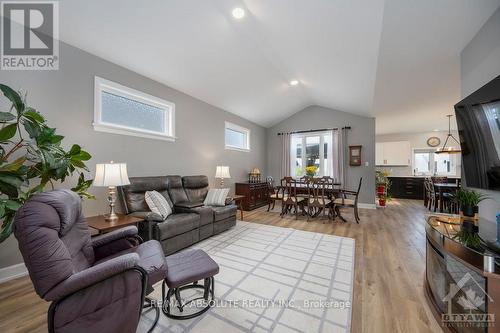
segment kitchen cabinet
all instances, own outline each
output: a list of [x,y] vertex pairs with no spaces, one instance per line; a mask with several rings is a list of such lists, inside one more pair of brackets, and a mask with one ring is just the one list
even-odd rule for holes
[[425,178],[409,177],[389,177],[391,184],[388,194],[394,198],[415,199],[424,200],[424,182]]
[[393,142],[376,142],[376,166],[406,166],[411,165],[411,152],[410,143],[407,141],[397,141]]

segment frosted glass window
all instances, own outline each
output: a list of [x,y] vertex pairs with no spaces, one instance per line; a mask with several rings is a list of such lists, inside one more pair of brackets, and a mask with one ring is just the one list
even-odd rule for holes
[[164,134],[167,114],[163,109],[120,96],[106,92],[102,92],[102,112],[101,121],[133,128],[143,129]]
[[113,82],[96,77],[95,82],[95,101],[94,130],[120,134],[167,140],[174,140],[174,115],[175,105],[172,103]]
[[250,143],[250,130],[234,124],[226,122],[225,127],[225,145],[226,149],[230,149],[248,151],[250,148],[249,141]]

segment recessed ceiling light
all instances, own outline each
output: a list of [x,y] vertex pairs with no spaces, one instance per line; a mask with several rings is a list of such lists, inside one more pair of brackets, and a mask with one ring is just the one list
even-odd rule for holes
[[234,18],[239,19],[243,18],[245,15],[245,10],[239,7],[233,9],[232,14]]
[[295,80],[292,80],[288,83],[292,86],[295,86],[299,84],[299,81],[294,79]]
[[432,131],[437,132],[439,131],[439,129],[435,129]]

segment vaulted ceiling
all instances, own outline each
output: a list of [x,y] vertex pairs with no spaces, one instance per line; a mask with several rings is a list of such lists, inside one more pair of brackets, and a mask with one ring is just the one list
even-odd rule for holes
[[[63,41],[149,77],[263,126],[270,127],[309,105],[316,105],[377,118],[377,133],[426,131],[446,128],[445,115],[453,111],[452,107],[460,98],[460,52],[500,4],[500,0],[202,0],[84,0],[66,0],[60,2],[60,36]],[[245,17],[237,20],[230,14],[238,6],[246,11]],[[288,85],[293,78],[301,82],[295,86]]]

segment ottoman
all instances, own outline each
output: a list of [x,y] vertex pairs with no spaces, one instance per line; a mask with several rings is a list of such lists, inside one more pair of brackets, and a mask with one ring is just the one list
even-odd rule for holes
[[[219,266],[209,255],[202,250],[196,249],[191,250],[187,250],[171,255],[166,258],[167,268],[167,273],[162,285],[162,293],[163,303],[162,310],[167,317],[175,319],[189,319],[200,315],[208,310],[211,306],[211,301],[214,300],[214,277],[219,271]],[[198,311],[184,315],[176,315],[171,313],[171,297],[175,295],[176,306],[181,314],[184,310],[184,307],[189,306],[194,303],[203,300],[204,306]],[[187,300],[183,300],[180,292],[187,289],[203,289],[203,296],[192,298]],[[197,284],[200,279],[204,281],[203,285]],[[166,285],[169,289],[165,295]]]

